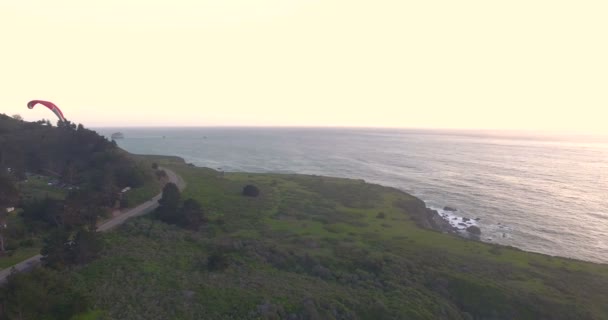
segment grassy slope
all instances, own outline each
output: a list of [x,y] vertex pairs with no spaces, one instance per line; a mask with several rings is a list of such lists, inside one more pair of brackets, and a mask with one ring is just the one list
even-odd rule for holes
[[[106,235],[108,247],[104,257],[80,270],[74,278],[90,290],[100,308],[113,318],[129,319],[254,318],[330,318],[511,319],[564,319],[605,318],[608,313],[608,266],[550,257],[462,239],[419,228],[399,203],[416,201],[413,197],[394,189],[367,184],[361,181],[311,176],[260,174],[221,174],[210,169],[192,168],[171,157],[156,157],[155,161],[174,170],[187,180],[188,186],[183,196],[198,199],[208,211],[212,222],[207,230],[196,233],[187,232],[147,218],[140,218],[126,224],[120,231]],[[211,272],[207,270],[207,257],[222,252],[231,263],[227,270]],[[241,188],[250,182],[262,189],[262,196],[254,199],[240,196]],[[383,219],[377,217],[380,212],[385,213]]]

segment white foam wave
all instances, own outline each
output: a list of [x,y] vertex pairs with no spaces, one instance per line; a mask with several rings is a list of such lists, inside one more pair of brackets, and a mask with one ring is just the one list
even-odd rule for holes
[[464,231],[471,226],[475,226],[479,227],[478,221],[472,218],[464,217],[457,214],[458,212],[444,210],[444,209],[431,206],[428,207],[438,212],[439,215],[445,220],[450,223],[451,226],[459,230]]

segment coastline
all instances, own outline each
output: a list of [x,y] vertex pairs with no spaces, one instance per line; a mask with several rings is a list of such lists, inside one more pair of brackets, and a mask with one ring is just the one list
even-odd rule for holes
[[[479,218],[472,219],[456,215],[457,209],[445,210],[450,207],[445,207],[444,209],[428,206],[426,202],[419,198],[403,190],[397,188],[379,184],[371,183],[377,185],[387,188],[393,189],[410,197],[416,199],[417,206],[406,208],[410,214],[418,215],[417,224],[421,227],[443,233],[455,235],[467,239],[481,241],[480,237],[482,233],[470,233],[467,228],[474,227],[479,228],[477,222]],[[155,155],[135,155],[137,156],[150,157],[180,162],[191,167],[219,171],[209,167],[201,167],[192,163],[188,163],[185,159],[179,156]],[[233,173],[252,174],[248,172],[235,172]],[[329,178],[338,178],[340,177],[322,176]],[[224,173],[232,173],[230,172],[218,171]],[[364,180],[366,183],[370,183]]]
[[608,264],[599,261],[595,261],[558,255],[553,255],[541,252],[527,250],[523,248],[511,245],[507,245],[492,241],[481,229],[479,233],[472,233],[466,230],[471,226],[479,228],[478,217],[471,218],[460,216],[461,211],[457,208],[450,208],[454,210],[444,210],[450,207],[439,208],[435,206],[429,205],[424,200],[401,189],[379,183],[369,182],[361,179],[338,177],[327,175],[318,175],[291,173],[287,174],[278,172],[276,173],[270,172],[266,173],[239,171],[221,171],[217,169],[206,166],[198,166],[193,163],[186,161],[182,156],[175,156],[147,154],[132,154],[135,156],[162,161],[166,161],[185,165],[189,167],[214,171],[220,174],[246,174],[244,175],[261,174],[292,175],[312,176],[341,179],[362,181],[369,184],[391,189],[415,199],[415,205],[408,205],[402,208],[411,215],[416,224],[423,229],[430,230],[440,233],[447,234],[466,240],[478,242],[499,248],[508,248],[534,255],[544,256],[550,258],[557,258],[604,266]]
[[[591,159],[601,166],[597,156],[600,149],[576,142],[566,145],[544,139],[504,139],[497,136],[447,134],[441,135],[437,132],[414,132],[359,130],[342,131],[279,129],[149,129],[121,129],[128,137],[118,143],[122,147],[134,153],[178,155],[202,167],[221,168],[226,172],[285,173],[298,173],[347,178],[357,178],[382,185],[395,187],[418,197],[427,203],[428,207],[439,212],[447,205],[460,209],[455,214],[462,217],[481,218],[478,225],[483,233],[479,239],[484,242],[517,247],[523,250],[607,264],[608,260],[605,231],[608,225],[605,209],[608,205],[600,190],[606,189],[605,181],[596,176],[602,171],[589,168],[577,173],[573,164]],[[543,155],[549,152],[564,165],[554,169],[543,166]],[[509,154],[513,161],[506,161],[500,154]],[[483,146],[484,153],[478,153],[478,146]],[[516,164],[529,162],[534,165],[524,166]],[[104,130],[109,134],[116,130]]]
[[446,233],[454,233],[465,238],[481,241],[481,236],[482,234],[478,222],[481,218],[471,218],[460,215],[458,209],[449,207],[439,208],[431,206],[427,206],[433,213],[435,219],[440,218],[442,221],[438,223],[439,228]]
[[[403,191],[358,179],[334,178],[316,175],[228,172],[195,166],[175,157],[151,158],[147,161],[172,169],[189,183],[182,196],[199,201],[207,211],[209,224],[204,231],[194,233],[148,219],[136,219],[111,236],[114,240],[107,254],[81,271],[104,309],[111,317],[124,318],[125,304],[138,292],[160,292],[162,299],[168,294],[187,292],[188,297],[201,296],[191,306],[205,312],[213,309],[219,315],[230,314],[239,318],[291,305],[301,306],[303,297],[311,296],[328,304],[304,301],[312,310],[330,310],[322,318],[330,318],[336,305],[340,305],[353,314],[366,312],[359,308],[380,301],[399,317],[413,310],[423,310],[428,318],[468,319],[473,318],[564,319],[602,318],[608,311],[603,303],[607,297],[608,271],[604,265],[547,256],[498,245],[463,239],[455,228],[422,200]],[[151,302],[131,309],[139,317],[170,317],[171,304],[166,310],[150,310],[157,303]],[[209,268],[208,257],[218,256],[219,252],[228,256],[223,269]],[[242,190],[249,184],[260,189],[259,198],[243,197]],[[212,297],[226,299],[225,290],[235,303],[219,304]],[[111,277],[110,289],[96,290],[95,284],[106,283]],[[437,304],[451,308],[456,312],[448,317]],[[235,315],[233,305],[248,306]],[[425,294],[430,298],[423,301],[415,299]],[[513,309],[528,312],[514,315]],[[124,269],[124,273],[116,275],[116,269]],[[182,258],[185,263],[174,263]],[[342,298],[350,297],[346,304]]]

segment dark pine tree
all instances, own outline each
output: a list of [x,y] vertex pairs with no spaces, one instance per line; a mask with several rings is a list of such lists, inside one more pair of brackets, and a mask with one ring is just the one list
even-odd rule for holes
[[177,224],[179,220],[178,209],[179,211],[180,196],[180,192],[177,186],[173,183],[167,183],[163,189],[162,196],[159,201],[159,207],[157,211],[158,218],[163,221],[170,224]]

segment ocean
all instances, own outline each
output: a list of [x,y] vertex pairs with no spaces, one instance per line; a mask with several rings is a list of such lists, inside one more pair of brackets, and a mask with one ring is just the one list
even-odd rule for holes
[[[524,250],[608,264],[608,136],[561,135],[482,131],[319,128],[103,128],[96,131],[109,137],[113,132],[122,131],[126,138],[117,141],[120,147],[135,154],[176,155],[195,165],[226,171],[312,174],[363,179],[370,182],[398,188],[424,200],[429,207],[436,209],[457,227],[463,218],[480,219],[475,222],[482,230],[482,241],[514,246]],[[456,208],[454,213],[443,211],[444,206]]]

